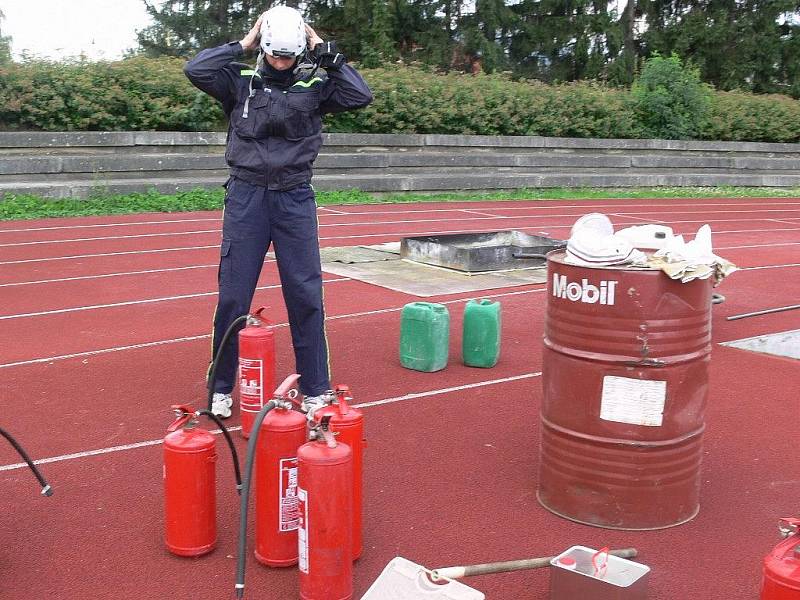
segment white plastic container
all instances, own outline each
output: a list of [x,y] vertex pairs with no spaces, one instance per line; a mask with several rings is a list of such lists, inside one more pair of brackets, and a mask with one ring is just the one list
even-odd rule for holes
[[384,569],[382,573],[367,591],[361,600],[485,600],[484,594],[457,581],[451,580],[444,584],[433,583],[428,577],[428,570],[421,566],[401,557],[395,557]]
[[[607,555],[607,567],[603,576],[596,576],[592,558],[598,551],[582,546],[574,546],[550,560],[551,570],[550,600],[576,600],[580,599],[603,600],[646,600],[647,590],[650,568],[645,565],[611,555]],[[562,562],[563,558],[574,559],[574,563],[569,560]]]
[[617,231],[613,236],[626,240],[634,247],[638,249],[653,249],[657,250],[663,248],[674,235],[671,227],[658,224],[646,224],[648,225],[633,226]]

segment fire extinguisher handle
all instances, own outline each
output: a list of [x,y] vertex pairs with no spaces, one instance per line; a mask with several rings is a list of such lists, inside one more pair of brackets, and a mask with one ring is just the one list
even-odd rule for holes
[[789,518],[781,518],[779,522],[778,527],[780,534],[782,538],[786,538],[797,533],[800,526],[800,519],[791,517]]
[[265,325],[269,325],[270,321],[262,313],[268,308],[265,306],[260,306],[253,314],[252,312],[252,317],[256,318],[260,321]]
[[350,410],[349,402],[352,398],[349,386],[345,385],[336,385],[335,391],[337,398],[339,413],[343,415],[347,414]]
[[300,378],[300,375],[295,373],[295,374],[290,375],[277,387],[273,393],[273,398],[284,398],[291,388],[295,386],[297,382]]
[[190,405],[184,404],[172,405],[171,408],[176,414],[176,420],[169,425],[167,431],[172,432],[176,431],[185,424],[192,420],[194,416],[194,409]]

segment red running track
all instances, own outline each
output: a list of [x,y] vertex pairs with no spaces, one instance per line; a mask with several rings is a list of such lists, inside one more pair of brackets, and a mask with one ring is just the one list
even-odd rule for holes
[[[327,246],[376,244],[410,234],[517,229],[565,237],[575,219],[588,211],[606,211],[618,226],[662,221],[687,236],[710,222],[717,253],[743,267],[718,288],[728,301],[714,308],[712,363],[700,515],[687,525],[654,532],[619,532],[579,525],[549,514],[536,502],[543,284],[487,291],[503,303],[503,349],[500,363],[490,370],[470,369],[457,363],[463,302],[477,294],[444,295],[430,300],[448,302],[452,316],[451,360],[447,369],[434,375],[403,370],[397,360],[400,308],[415,297],[326,273],[325,288],[334,381],[350,384],[359,402],[387,401],[365,408],[369,441],[365,469],[365,553],[354,569],[358,598],[397,554],[429,567],[549,555],[575,544],[638,547],[641,561],[652,567],[651,599],[740,599],[757,597],[761,559],[776,542],[776,519],[795,514],[800,487],[793,447],[800,365],[797,361],[737,350],[718,343],[800,328],[800,310],[728,322],[727,315],[798,303],[800,289],[800,199],[770,199],[546,201],[321,207],[321,243]],[[34,479],[9,448],[0,444],[0,487],[5,498],[0,523],[0,596],[5,599],[164,598],[218,599],[233,595],[238,505],[228,459],[223,454],[218,475],[220,536],[217,550],[203,559],[187,560],[168,555],[162,544],[161,439],[171,416],[167,407],[177,401],[200,402],[209,349],[209,325],[214,306],[220,214],[156,214],[0,223],[0,395],[4,408],[2,424],[20,439],[35,458],[54,459],[40,466],[56,491],[52,498],[39,497]],[[548,573],[536,571],[479,577],[467,582],[493,599],[547,598]],[[278,323],[279,373],[289,373],[292,366],[288,330],[274,263],[266,263],[254,304],[267,305]],[[264,569],[248,558],[247,597],[268,600],[297,598],[296,571]]]

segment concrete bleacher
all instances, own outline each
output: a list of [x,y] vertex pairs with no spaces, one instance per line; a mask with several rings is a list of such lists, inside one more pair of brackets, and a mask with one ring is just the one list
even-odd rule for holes
[[[359,189],[367,192],[481,190],[549,187],[718,186],[800,187],[800,144],[689,141],[447,135],[377,134],[325,134],[323,149],[315,164],[313,184],[319,190]],[[224,160],[225,132],[0,132],[0,197],[3,192],[36,194],[47,197],[86,197],[98,192],[127,193],[154,189],[163,192],[219,187],[228,176]]]

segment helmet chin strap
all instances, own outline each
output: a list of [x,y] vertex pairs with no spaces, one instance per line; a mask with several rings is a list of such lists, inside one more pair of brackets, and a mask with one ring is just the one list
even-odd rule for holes
[[249,93],[243,108],[242,118],[248,118],[249,108],[249,100],[255,96],[255,91],[253,88],[253,82],[256,75],[263,65],[264,59],[264,54],[263,49],[259,48],[259,53],[257,59],[255,68],[249,80],[249,86],[248,84]]

